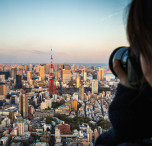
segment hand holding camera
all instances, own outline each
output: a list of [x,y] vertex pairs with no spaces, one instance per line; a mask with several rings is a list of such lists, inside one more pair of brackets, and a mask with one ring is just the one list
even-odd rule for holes
[[139,56],[137,55],[132,54],[131,51],[130,47],[120,47],[116,49],[115,49],[111,55],[109,61],[109,66],[113,74],[119,78],[120,79],[120,83],[124,85],[125,86],[135,88],[139,88],[141,84],[141,80],[143,76],[143,74],[141,68]]
[[125,86],[127,87],[131,87],[128,81],[128,77],[126,73],[121,66],[120,61],[116,59],[115,59],[113,63],[113,68],[119,79],[120,79],[120,83]]

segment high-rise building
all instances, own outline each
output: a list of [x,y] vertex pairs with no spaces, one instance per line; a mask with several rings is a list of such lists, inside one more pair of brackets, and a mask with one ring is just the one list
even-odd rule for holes
[[92,141],[93,133],[93,132],[90,128],[89,133],[89,142],[94,142]]
[[77,76],[76,81],[76,88],[79,88],[80,86],[80,76]]
[[28,108],[28,114],[33,115],[34,111],[34,107],[31,105],[29,105]]
[[106,76],[105,78],[107,79],[105,80],[109,82],[111,80],[110,76]]
[[11,121],[11,123],[12,125],[15,119],[14,112],[14,111],[10,111],[9,113],[9,117]]
[[49,74],[50,72],[50,66],[51,65],[47,64],[45,70],[46,74]]
[[31,64],[29,64],[29,71],[32,71],[33,69],[33,65]]
[[52,104],[51,99],[45,99],[45,101],[41,102],[40,106],[41,110],[48,109],[46,108],[51,108]]
[[27,65],[24,65],[24,70],[27,71],[28,67]]
[[0,75],[5,75],[5,80],[9,79],[7,78],[10,77],[10,73],[7,71],[8,72],[0,71]]
[[78,104],[77,100],[71,100],[71,110],[77,111],[77,108]]
[[20,118],[19,116],[18,122],[17,120],[18,128],[18,134],[19,136],[23,134],[24,132],[24,121],[21,116]]
[[59,65],[59,69],[62,69],[62,65],[60,63]]
[[28,115],[28,97],[25,96],[25,94],[20,94],[19,99],[19,111],[23,117],[27,117]]
[[97,137],[98,139],[99,134],[96,128],[94,131],[94,141],[96,141]]
[[75,70],[78,70],[79,66],[77,65],[75,65]]
[[23,78],[19,75],[16,75],[16,84],[15,88],[17,89],[21,89],[22,87],[22,83],[21,78]]
[[69,65],[63,65],[63,69],[67,70],[71,70],[71,66]]
[[79,87],[79,98],[80,100],[84,100],[84,86],[80,86],[82,87]]
[[97,79],[97,74],[93,74],[93,79],[97,80],[95,79]]
[[5,75],[3,74],[4,75],[0,75],[0,81],[4,82],[5,80]]
[[23,68],[19,68],[18,73],[18,75],[22,76],[21,77],[22,80],[23,78]]
[[67,82],[71,81],[71,70],[62,69],[62,82]]
[[0,64],[0,71],[3,71],[3,66],[4,65]]
[[58,71],[54,73],[55,75],[55,79],[56,81],[60,80],[61,76],[61,72],[59,71]]
[[100,68],[97,74],[97,77],[98,81],[102,81],[104,77],[104,69],[102,68]]
[[45,79],[45,67],[44,66],[40,66],[40,70],[39,74],[41,78],[42,81],[46,80]]
[[87,79],[87,72],[84,71],[83,74],[83,80],[86,81]]
[[12,76],[15,80],[17,73],[17,68],[12,68],[11,71],[11,78]]
[[92,80],[92,93],[98,93],[98,80]]
[[38,73],[40,72],[40,65],[36,65],[34,68],[35,72]]
[[32,78],[31,75],[32,74],[31,71],[27,71],[27,80],[29,83]]
[[58,70],[58,68],[56,64],[55,63],[54,68],[55,72],[59,71]]
[[17,104],[18,98],[16,95],[12,95],[10,98],[10,103],[13,104]]
[[0,83],[0,99],[4,99],[6,96],[8,92],[7,87],[5,84],[6,83]]

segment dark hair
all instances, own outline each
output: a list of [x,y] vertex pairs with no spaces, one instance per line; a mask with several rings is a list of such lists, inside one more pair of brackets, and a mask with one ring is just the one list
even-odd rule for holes
[[150,65],[152,64],[152,0],[132,0],[132,1],[129,7],[128,17],[127,24],[127,30],[128,40],[130,44],[132,52],[135,54],[141,53],[145,59],[149,66]]

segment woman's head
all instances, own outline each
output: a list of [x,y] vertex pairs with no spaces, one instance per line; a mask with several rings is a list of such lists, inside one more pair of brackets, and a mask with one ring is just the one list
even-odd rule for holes
[[143,72],[144,75],[148,82],[152,85],[152,80],[151,83],[150,83],[148,75],[152,73],[152,33],[152,0],[132,0],[131,5],[130,3],[129,9],[127,25],[127,30],[128,40],[132,49],[132,52],[135,54],[140,55],[141,64]]

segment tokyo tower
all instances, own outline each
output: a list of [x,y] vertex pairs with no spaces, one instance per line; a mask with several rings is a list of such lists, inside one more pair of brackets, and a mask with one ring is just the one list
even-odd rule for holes
[[59,92],[57,91],[55,86],[54,79],[53,66],[53,61],[52,52],[52,48],[51,51],[51,58],[50,71],[49,82],[48,91],[51,95],[55,95],[54,94]]

